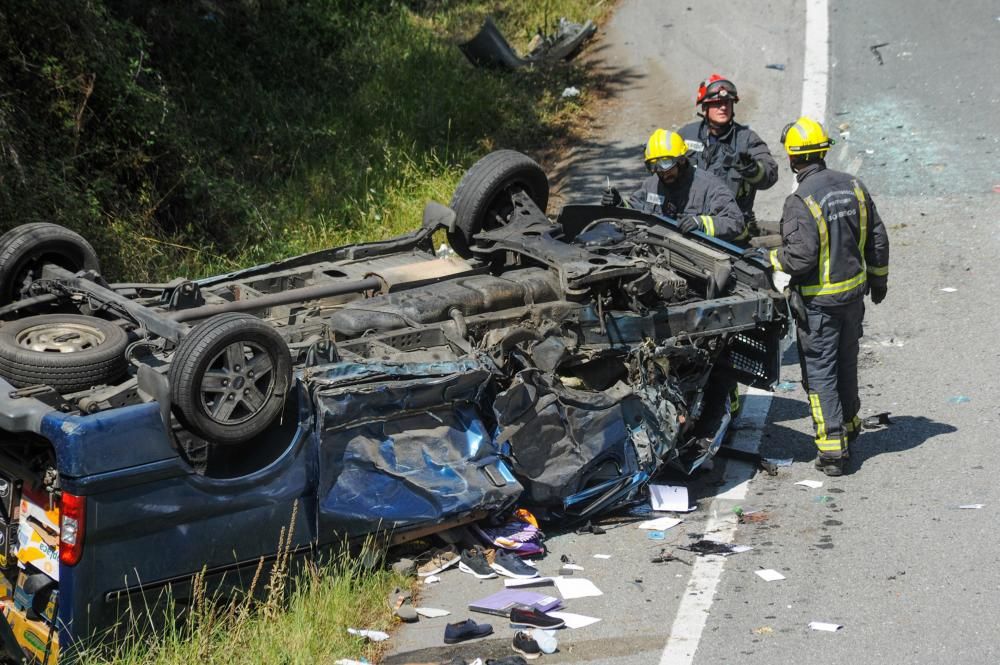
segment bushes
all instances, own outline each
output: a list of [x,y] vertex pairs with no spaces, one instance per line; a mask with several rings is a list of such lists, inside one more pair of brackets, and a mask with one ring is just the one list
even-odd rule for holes
[[202,274],[336,244],[391,235],[416,226],[425,198],[447,199],[464,166],[492,147],[529,148],[563,131],[563,101],[552,92],[583,81],[583,73],[571,65],[510,74],[472,68],[453,45],[458,35],[469,37],[488,12],[523,46],[533,29],[564,14],[580,21],[590,6],[582,0],[554,0],[548,3],[318,0],[204,0],[192,3],[151,3],[140,0],[90,0],[67,12],[61,3],[27,0],[0,7],[0,208],[0,231],[27,221],[55,221],[80,231],[98,246],[105,272],[114,279],[148,279],[170,273]]

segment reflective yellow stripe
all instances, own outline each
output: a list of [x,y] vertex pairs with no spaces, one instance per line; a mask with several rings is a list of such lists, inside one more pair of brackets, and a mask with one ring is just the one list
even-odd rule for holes
[[855,416],[849,421],[844,425],[845,429],[848,433],[852,433],[861,429],[861,421],[859,417]]
[[864,269],[864,258],[867,235],[867,207],[864,192],[861,188],[857,180],[853,180],[854,192],[859,204],[859,212],[860,234],[859,247],[861,256],[862,266]]
[[876,276],[887,276],[889,271],[888,267],[868,266],[867,269],[867,273]]
[[821,285],[805,286],[800,287],[800,291],[803,296],[808,296],[831,295],[846,292],[859,286],[866,282],[866,273],[862,271],[850,279],[838,282]]
[[705,233],[710,236],[715,236],[715,232],[714,221],[712,217],[707,215],[700,216]]
[[817,224],[820,245],[819,250],[818,272],[821,285],[829,283],[830,259],[829,232],[827,224],[820,207],[812,196],[808,196],[805,200],[806,205],[812,214]]
[[826,439],[826,426],[820,402],[819,395],[815,393],[810,393],[809,398],[811,414],[813,420],[816,428],[816,438],[817,442]]
[[730,392],[729,398],[730,404],[730,413],[734,414],[739,411],[740,407],[740,396],[738,386],[733,386]]
[[778,257],[779,249],[775,248],[770,250],[769,255],[769,259],[771,264],[774,269],[779,271],[783,271],[783,268]]
[[824,438],[816,438],[815,442],[818,449],[821,453],[838,452],[842,452],[842,443],[840,439]]

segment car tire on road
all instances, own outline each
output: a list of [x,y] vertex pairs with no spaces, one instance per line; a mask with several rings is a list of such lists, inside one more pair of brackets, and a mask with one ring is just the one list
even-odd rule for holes
[[0,306],[9,304],[19,299],[27,283],[39,277],[43,266],[47,263],[55,264],[72,272],[83,270],[100,271],[99,261],[94,249],[82,236],[59,225],[48,223],[32,223],[20,225],[0,236]]
[[72,314],[51,314],[27,317],[3,324],[0,328],[0,374],[15,387],[45,384],[62,393],[72,393],[97,385],[110,383],[124,374],[127,367],[125,351],[128,340],[125,331],[114,323],[95,317]]
[[475,163],[465,174],[456,188],[450,206],[456,212],[455,229],[447,234],[449,243],[454,251],[464,259],[472,256],[473,237],[478,233],[501,226],[496,218],[504,218],[514,209],[509,194],[518,191],[524,191],[544,214],[549,199],[549,183],[544,170],[531,158],[519,152],[511,150],[499,150],[488,154]]
[[169,372],[171,399],[176,417],[186,428],[211,443],[227,445],[245,442],[264,431],[281,412],[291,381],[291,359],[287,344],[273,327],[256,317],[241,313],[227,313],[215,316],[199,324],[182,339],[174,354]]

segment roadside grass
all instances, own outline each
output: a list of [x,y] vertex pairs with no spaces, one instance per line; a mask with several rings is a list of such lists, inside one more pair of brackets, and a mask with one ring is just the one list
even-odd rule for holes
[[[208,601],[196,581],[194,599],[183,621],[176,621],[170,615],[161,630],[132,630],[125,639],[107,646],[92,648],[79,654],[80,665],[186,665],[190,663],[233,664],[268,663],[331,663],[341,658],[379,660],[385,645],[349,634],[346,628],[361,628],[390,631],[396,622],[386,602],[387,595],[397,586],[406,588],[410,581],[378,566],[366,566],[364,561],[382,563],[383,553],[371,542],[367,542],[360,556],[352,557],[345,551],[323,564],[308,563],[302,572],[293,578],[288,575],[287,563],[277,565],[269,577],[262,599],[256,600],[248,594],[228,603]],[[292,584],[291,591],[285,592],[285,584]]]

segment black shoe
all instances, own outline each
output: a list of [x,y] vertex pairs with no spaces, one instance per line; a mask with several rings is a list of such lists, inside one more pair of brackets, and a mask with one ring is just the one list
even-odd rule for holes
[[525,658],[532,660],[541,657],[541,650],[537,642],[526,632],[519,631],[513,636],[512,646],[513,650],[519,653]]
[[815,467],[826,475],[831,477],[843,475],[844,469],[844,460],[841,458],[830,458],[818,457],[815,463]]
[[494,558],[494,562],[490,566],[493,570],[508,577],[519,579],[528,579],[536,577],[539,575],[538,571],[525,563],[516,555],[505,550],[498,549]]
[[497,577],[497,573],[492,569],[482,549],[478,547],[473,547],[462,552],[459,567],[461,571],[472,575],[480,579],[487,579]]
[[485,665],[527,665],[527,661],[520,656],[509,656],[499,659],[486,659]]
[[494,628],[489,624],[478,624],[471,619],[460,622],[446,625],[444,640],[445,644],[453,644],[471,639],[481,638],[492,633]]
[[520,608],[514,607],[510,613],[510,620],[512,624],[520,625],[543,629],[553,629],[563,627],[565,624],[564,620],[551,616],[534,608]]

